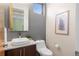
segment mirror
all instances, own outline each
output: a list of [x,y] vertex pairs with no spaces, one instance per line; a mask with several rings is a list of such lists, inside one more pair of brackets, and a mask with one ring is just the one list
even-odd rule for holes
[[10,31],[28,31],[28,20],[29,12],[29,8],[27,4],[20,4],[16,3],[14,4],[10,4],[9,11],[9,19],[10,17],[9,22],[10,26],[9,24]]

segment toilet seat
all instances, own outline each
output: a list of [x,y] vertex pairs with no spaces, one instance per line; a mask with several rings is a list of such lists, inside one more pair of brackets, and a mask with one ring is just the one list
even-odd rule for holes
[[38,48],[38,53],[39,51],[40,55],[45,56],[52,56],[53,55],[51,51],[49,49],[45,48],[40,48],[39,50]]
[[45,42],[44,40],[37,40],[36,43],[36,49],[38,53],[42,56],[52,56],[53,54],[53,52],[46,47]]

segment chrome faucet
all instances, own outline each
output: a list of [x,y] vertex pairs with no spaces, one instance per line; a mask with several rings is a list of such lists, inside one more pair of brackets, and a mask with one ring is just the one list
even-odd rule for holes
[[21,32],[18,32],[18,37],[21,38]]

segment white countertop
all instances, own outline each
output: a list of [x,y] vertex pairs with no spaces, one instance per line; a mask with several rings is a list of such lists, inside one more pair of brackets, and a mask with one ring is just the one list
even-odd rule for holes
[[36,44],[34,40],[30,40],[28,44],[26,43],[25,43],[21,45],[12,45],[11,41],[10,43],[9,41],[7,46],[5,46],[5,48],[3,49],[8,50],[14,49],[26,46],[35,45]]

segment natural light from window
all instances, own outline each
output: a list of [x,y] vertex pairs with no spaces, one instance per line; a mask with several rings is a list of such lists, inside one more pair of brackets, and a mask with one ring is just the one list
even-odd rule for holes
[[42,14],[43,10],[43,5],[39,3],[35,3],[34,5],[33,3],[33,9],[34,13],[38,14]]

